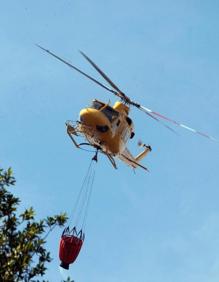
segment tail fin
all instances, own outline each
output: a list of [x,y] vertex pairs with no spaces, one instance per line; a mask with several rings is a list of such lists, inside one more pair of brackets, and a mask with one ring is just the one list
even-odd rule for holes
[[141,143],[139,143],[139,147],[140,146],[144,147],[144,150],[139,154],[135,157],[135,161],[137,162],[141,161],[144,157],[146,157],[147,154],[152,151],[152,149],[150,145],[146,145]]

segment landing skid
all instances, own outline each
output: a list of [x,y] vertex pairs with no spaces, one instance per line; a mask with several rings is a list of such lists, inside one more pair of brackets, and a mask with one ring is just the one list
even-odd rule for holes
[[[93,145],[89,143],[85,142],[79,143],[77,143],[73,136],[73,135],[78,136],[77,131],[74,127],[69,124],[66,123],[67,128],[67,132],[69,136],[76,148],[81,149],[82,146],[90,146],[96,149],[97,150],[95,155],[93,158],[93,160],[97,161],[97,155],[98,151],[99,151],[105,155],[106,155],[112,165],[116,170],[117,168],[117,166],[115,160],[113,156],[103,151],[102,151],[101,147],[97,146],[98,145]],[[142,168],[147,171],[148,171],[148,169],[142,165],[137,162],[136,162],[124,155],[121,156],[127,160],[127,161],[131,163],[135,166],[141,167]]]

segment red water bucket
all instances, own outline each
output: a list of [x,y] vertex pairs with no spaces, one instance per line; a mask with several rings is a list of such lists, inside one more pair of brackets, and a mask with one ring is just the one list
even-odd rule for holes
[[63,233],[60,240],[59,253],[59,257],[62,263],[59,265],[65,269],[69,269],[69,264],[73,263],[76,259],[81,249],[84,239],[84,234],[82,233],[82,229],[81,231],[77,233],[75,226],[70,232],[69,228],[66,228]]

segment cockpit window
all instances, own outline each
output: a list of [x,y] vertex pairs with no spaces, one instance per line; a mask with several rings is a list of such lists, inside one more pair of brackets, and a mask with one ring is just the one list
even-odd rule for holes
[[105,107],[100,111],[111,121],[113,120],[113,119],[118,117],[119,113],[112,108],[113,107],[107,106]]
[[96,100],[93,100],[91,106],[91,108],[93,108],[97,110],[102,109],[100,108],[104,106],[104,103],[101,102]]

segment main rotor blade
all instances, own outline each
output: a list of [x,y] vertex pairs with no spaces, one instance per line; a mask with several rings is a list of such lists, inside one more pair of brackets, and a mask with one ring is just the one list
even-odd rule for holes
[[128,102],[131,100],[118,88],[104,72],[89,58],[86,54],[81,51],[80,50],[81,55],[90,63],[103,78],[109,83],[111,87],[115,89],[118,93],[117,93],[118,95],[116,96],[118,96],[126,102]]
[[[159,118],[171,123],[177,126],[185,129],[189,131],[199,135],[203,137],[207,138],[213,141],[219,142],[219,140],[210,135],[207,134],[199,131],[181,123],[174,120],[161,114],[157,112],[152,111],[152,110],[142,106],[140,106],[141,111],[142,110],[149,115],[155,119],[158,119],[156,120],[160,121]],[[164,125],[170,129],[165,123]]]
[[155,120],[161,124],[166,128],[175,134],[179,135],[178,134],[174,129],[167,125],[159,119],[157,117],[153,116],[154,115],[143,107],[139,105],[137,108],[148,115],[149,116],[153,119]]
[[113,90],[109,88],[100,82],[98,81],[94,78],[84,72],[67,61],[58,56],[49,50],[44,48],[41,46],[37,44],[35,45],[38,47],[49,54],[65,64],[71,68],[72,68],[81,74],[97,84],[105,89],[110,92],[117,96],[118,96],[116,91]]

